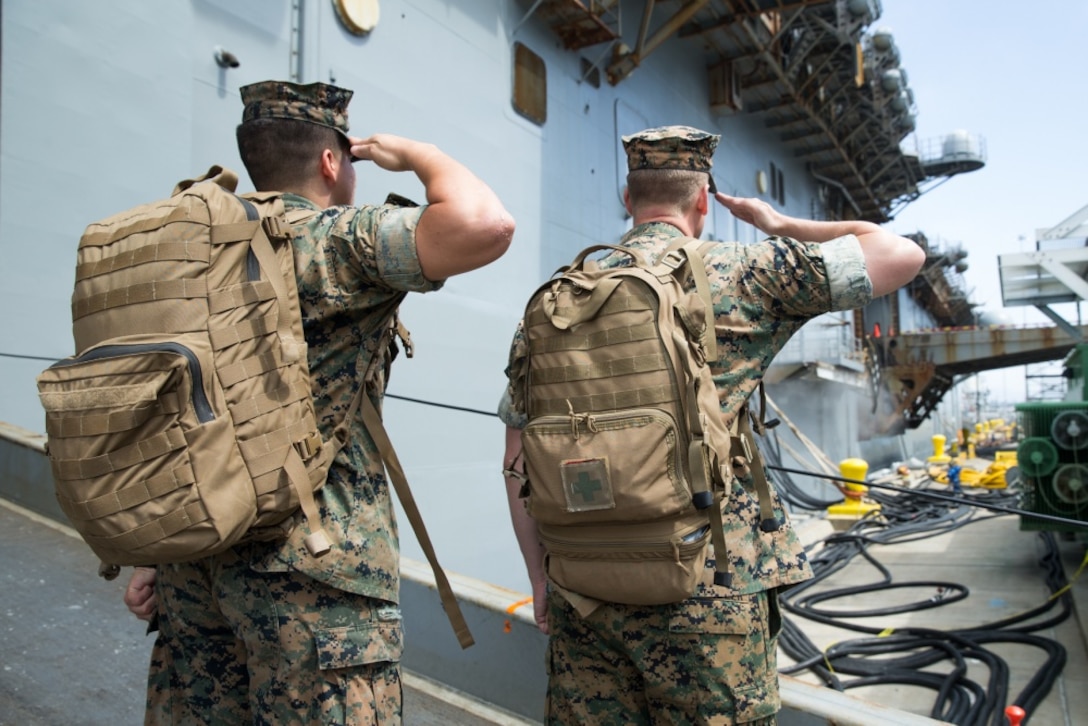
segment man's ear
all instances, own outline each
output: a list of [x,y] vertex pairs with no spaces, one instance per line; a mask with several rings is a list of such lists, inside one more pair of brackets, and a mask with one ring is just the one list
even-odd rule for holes
[[709,211],[709,185],[705,185],[701,187],[696,199],[696,208],[700,215],[706,216]]
[[629,187],[624,185],[623,192],[623,199],[624,205],[629,215],[633,216],[633,212],[631,206],[629,191]]
[[330,185],[335,185],[337,180],[341,161],[338,154],[327,148],[322,151],[320,159],[319,168],[322,178]]

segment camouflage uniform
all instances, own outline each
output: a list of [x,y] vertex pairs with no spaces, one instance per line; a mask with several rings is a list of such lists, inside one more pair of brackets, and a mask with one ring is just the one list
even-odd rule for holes
[[[772,492],[775,515],[784,524],[777,532],[761,532],[758,500],[752,479],[734,479],[724,515],[731,587],[713,585],[714,557],[708,558],[702,581],[691,599],[658,607],[603,603],[549,584],[548,724],[752,724],[773,723],[779,707],[776,643],[781,624],[775,590],[811,578],[811,569],[776,493]],[[858,241],[850,235],[821,244],[774,237],[752,245],[720,241],[704,251],[716,316],[718,360],[711,364],[724,418],[731,423],[777,354],[803,323],[825,312],[858,308],[871,299],[871,287]],[[670,168],[709,172],[711,155],[719,137],[685,127],[666,127],[623,138],[631,170]],[[640,250],[653,262],[683,233],[668,223],[648,223],[633,228],[618,244]],[[512,379],[500,406],[500,416],[510,427],[523,428],[526,422],[519,381]],[[516,377],[528,348],[521,324],[512,343],[508,375]],[[628,255],[615,254],[602,260],[601,266],[630,264]]]
[[[147,723],[399,723],[401,714],[400,660],[402,639],[399,599],[399,545],[388,483],[374,444],[358,416],[323,488],[314,496],[333,550],[318,559],[310,556],[302,541],[307,532],[303,522],[284,543],[249,543],[195,562],[159,567],[156,585],[160,631],[153,651],[148,694]],[[390,206],[334,207],[323,210],[304,198],[287,193],[283,198],[294,227],[294,253],[316,411],[323,434],[330,437],[364,377],[378,407],[384,387],[388,327],[382,323],[408,292],[428,292],[442,286],[423,277],[415,247],[415,229],[424,208]],[[243,88],[245,118],[299,118],[346,131],[346,106],[352,92],[318,83],[307,86],[270,82]]]

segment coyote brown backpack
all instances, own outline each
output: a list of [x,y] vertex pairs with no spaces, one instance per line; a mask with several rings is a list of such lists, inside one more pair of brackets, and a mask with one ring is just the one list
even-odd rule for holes
[[[88,226],[79,243],[72,310],[76,355],[47,368],[38,378],[58,501],[75,528],[103,562],[103,575],[115,577],[120,565],[152,565],[192,560],[220,552],[245,540],[284,539],[294,526],[299,508],[308,524],[307,548],[317,557],[330,549],[312,494],[324,485],[329,466],[348,437],[348,426],[360,410],[431,565],[451,623],[461,613],[438,563],[380,418],[360,382],[357,394],[328,442],[323,439],[316,424],[291,243],[291,229],[280,193],[235,194],[237,175],[214,166],[204,177],[179,183],[170,199],[140,206]],[[453,625],[465,648],[472,640],[461,619]],[[397,327],[394,305],[385,326]]]
[[285,211],[279,194],[234,195],[236,174],[215,166],[201,179],[179,183],[169,199],[140,206],[88,226],[79,243],[72,311],[76,355],[51,366],[38,377],[58,501],[71,522],[105,565],[149,565],[188,560],[219,552],[245,539],[284,537],[300,505],[314,533],[306,544],[315,555],[329,549],[311,495],[322,485],[336,448],[323,441],[316,427]]
[[[563,588],[608,602],[657,605],[689,598],[700,581],[711,540],[717,553],[714,583],[729,585],[722,514],[735,467],[757,462],[749,430],[737,433],[740,420],[747,427],[747,411],[742,411],[731,431],[726,425],[708,362],[717,359],[713,306],[699,241],[685,237],[672,245],[655,265],[648,265],[639,250],[601,245],[587,248],[531,297],[523,319],[529,352],[516,376],[529,422],[521,433],[526,482],[521,490],[546,550],[546,574]],[[586,256],[606,248],[632,258],[633,266],[600,269]],[[774,526],[765,480],[759,494],[765,529]],[[695,289],[684,289],[688,270],[695,280]]]

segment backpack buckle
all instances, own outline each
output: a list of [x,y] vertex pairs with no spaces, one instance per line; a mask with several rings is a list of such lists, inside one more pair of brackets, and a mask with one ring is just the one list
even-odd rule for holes
[[670,250],[659,260],[659,263],[674,271],[680,267],[685,263],[685,257],[677,250]]
[[303,460],[308,460],[320,452],[323,444],[320,434],[315,431],[311,433],[303,439],[295,443],[295,447]]
[[263,217],[261,224],[266,234],[269,238],[281,240],[288,238],[287,227],[283,221],[279,216]]

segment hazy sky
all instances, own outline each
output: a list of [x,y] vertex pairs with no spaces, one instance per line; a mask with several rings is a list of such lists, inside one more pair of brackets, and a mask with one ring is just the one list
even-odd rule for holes
[[[1085,36],[1088,29],[1088,0],[1041,0],[1031,3],[972,0],[883,0],[883,14],[870,28],[886,27],[891,30],[917,106],[916,138],[920,144],[960,129],[983,136],[988,159],[984,169],[952,178],[918,198],[889,225],[900,234],[920,230],[930,238],[960,244],[969,252],[966,280],[972,299],[991,311],[1002,311],[997,255],[1034,250],[1036,228],[1050,228],[1088,204],[1088,130],[1088,57],[1085,53]],[[984,374],[982,386],[1006,390],[1013,400],[1023,400],[1022,368]],[[1002,309],[1012,323],[1047,321],[1032,306]],[[1068,320],[1076,321],[1076,307],[1071,304],[1054,307]]]

